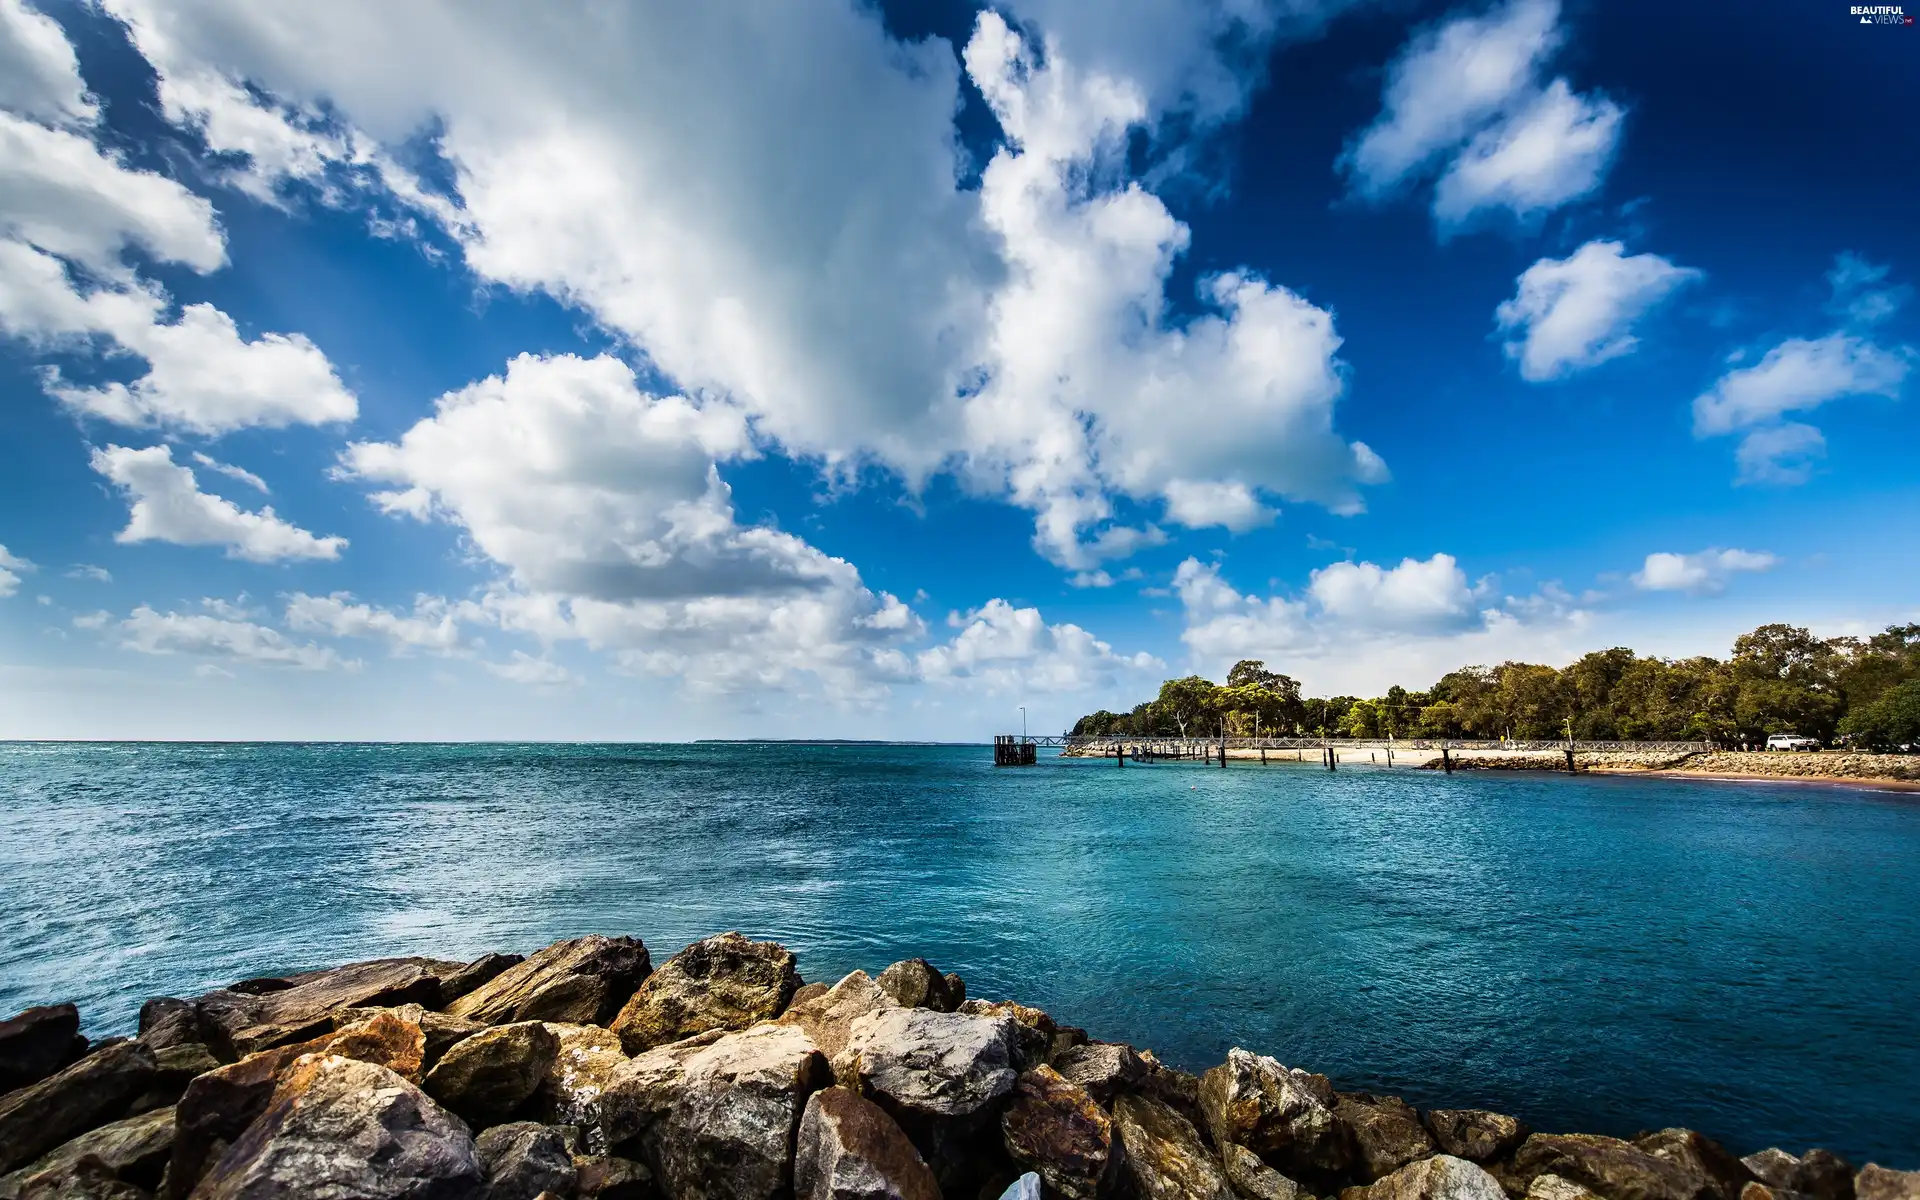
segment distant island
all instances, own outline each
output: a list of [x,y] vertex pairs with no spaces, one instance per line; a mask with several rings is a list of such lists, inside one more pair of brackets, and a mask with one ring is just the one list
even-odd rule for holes
[[1103,710],[1080,717],[1068,737],[1233,737],[1288,736],[1509,739],[1531,741],[1566,737],[1583,741],[1700,741],[1724,747],[1760,747],[1771,733],[1794,733],[1863,750],[1890,751],[1920,745],[1920,624],[1895,625],[1869,638],[1819,638],[1804,627],[1768,623],[1736,639],[1728,658],[1660,659],[1619,647],[1589,653],[1565,668],[1514,661],[1455,669],[1421,692],[1396,685],[1377,697],[1305,697],[1297,680],[1254,659],[1237,662],[1222,685],[1196,675],[1166,680],[1155,697],[1122,714]]

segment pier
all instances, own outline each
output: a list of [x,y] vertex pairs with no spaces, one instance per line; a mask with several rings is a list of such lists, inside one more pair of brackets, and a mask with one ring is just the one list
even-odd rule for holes
[[1258,752],[1244,757],[1257,765],[1283,761],[1314,761],[1332,771],[1356,753],[1370,754],[1368,765],[1393,766],[1396,753],[1439,754],[1443,770],[1451,772],[1455,766],[1454,751],[1563,754],[1568,772],[1577,772],[1579,753],[1687,754],[1709,752],[1714,746],[1704,742],[1652,742],[1541,740],[1534,741],[1437,738],[1361,739],[1303,737],[1214,737],[997,735],[994,739],[995,766],[1035,766],[1038,748],[1059,748],[1065,756],[1112,759],[1118,766],[1186,761],[1225,768],[1236,751]]

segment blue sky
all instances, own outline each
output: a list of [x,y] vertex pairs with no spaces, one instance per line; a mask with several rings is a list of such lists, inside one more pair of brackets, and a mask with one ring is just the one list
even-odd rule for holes
[[742,19],[726,7],[341,2],[278,12],[238,0],[0,1],[0,736],[391,738],[975,737],[1141,699],[1163,676],[1259,656],[1320,692],[1369,693],[1508,657],[1557,663],[1612,644],[1668,655],[1714,653],[1763,620],[1855,633],[1920,616],[1920,418],[1916,418],[1920,32],[1830,4],[1334,3],[788,4]]

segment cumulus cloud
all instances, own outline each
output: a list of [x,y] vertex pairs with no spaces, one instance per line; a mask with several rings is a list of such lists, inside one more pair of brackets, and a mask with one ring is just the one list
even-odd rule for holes
[[295,643],[276,630],[219,610],[199,613],[161,612],[143,604],[114,626],[122,646],[143,653],[157,655],[181,655],[228,662],[257,664],[313,671],[359,668],[358,661],[344,660],[331,649],[308,643]]
[[579,682],[579,676],[562,666],[550,660],[529,655],[522,651],[514,651],[506,662],[486,662],[485,667],[491,673],[508,681],[534,686],[553,687]]
[[1874,395],[1896,398],[1911,368],[1911,354],[1887,351],[1870,341],[1841,331],[1818,339],[1791,338],[1773,347],[1756,365],[1732,369],[1692,403],[1696,436],[1714,436],[1769,422],[1789,412],[1808,411],[1840,397]]
[[1628,256],[1619,241],[1590,240],[1566,259],[1541,258],[1517,278],[1517,294],[1496,309],[1497,328],[1508,336],[1505,353],[1519,363],[1522,377],[1534,383],[1557,379],[1631,353],[1639,344],[1633,328],[1649,311],[1683,285],[1701,278],[1703,273],[1650,253]]
[[202,452],[195,451],[192,457],[199,465],[267,494],[271,490],[261,477],[239,466],[218,461]]
[[463,640],[459,627],[464,608],[439,597],[419,595],[410,614],[356,602],[349,592],[337,592],[323,597],[298,592],[287,597],[285,623],[292,630],[336,637],[374,638],[387,641],[397,655],[421,649],[445,654],[460,648]]
[[1641,570],[1632,575],[1634,585],[1644,591],[1680,591],[1697,594],[1722,591],[1734,573],[1766,571],[1781,561],[1773,554],[1736,549],[1709,549],[1693,554],[1658,552],[1647,555]]
[[1372,201],[1387,198],[1440,168],[1432,212],[1444,233],[1483,213],[1503,209],[1526,221],[1599,189],[1615,153],[1624,111],[1604,96],[1577,94],[1563,77],[1543,84],[1540,78],[1565,39],[1558,0],[1511,0],[1483,14],[1460,17],[1415,35],[1389,68],[1380,117],[1351,141],[1338,162],[1358,196]]
[[988,690],[1042,693],[1082,691],[1112,684],[1118,676],[1161,669],[1165,664],[1143,652],[1126,657],[1076,624],[1048,624],[1036,607],[1019,608],[997,598],[962,617],[957,614],[951,620],[961,631],[947,642],[922,652],[917,659],[921,675],[933,684],[968,679],[985,685]]
[[1803,423],[1786,422],[1750,430],[1741,440],[1736,450],[1736,484],[1795,486],[1808,481],[1818,463],[1826,454],[1826,440],[1817,428]]
[[1312,572],[1308,593],[1324,614],[1344,624],[1367,628],[1430,628],[1455,625],[1474,619],[1473,592],[1454,557],[1440,552],[1425,560],[1407,558],[1394,568],[1384,569],[1372,563],[1339,562]]
[[76,564],[65,573],[67,578],[104,583],[112,583],[112,574],[104,568],[89,564]]
[[338,536],[318,537],[279,518],[270,506],[256,512],[244,510],[221,497],[201,491],[191,468],[175,463],[169,446],[139,449],[111,445],[91,452],[91,467],[121,489],[131,506],[128,526],[115,536],[119,543],[158,541],[182,545],[214,545],[226,547],[227,556],[259,562],[299,559],[337,559],[348,541]]
[[97,107],[87,94],[73,50],[58,23],[19,0],[0,0],[0,108],[54,126],[87,124],[97,117]]
[[21,579],[21,574],[37,569],[33,563],[10,553],[5,546],[0,545],[0,598],[10,597],[17,592]]

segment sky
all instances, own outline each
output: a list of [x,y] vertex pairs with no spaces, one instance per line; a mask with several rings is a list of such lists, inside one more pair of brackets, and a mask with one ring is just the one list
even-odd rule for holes
[[238,0],[0,0],[0,738],[640,740],[764,736],[973,740],[1147,699],[1162,678],[1258,657],[1318,694],[1375,694],[1471,663],[1566,662],[1597,648],[1723,656],[1738,633],[1777,620],[1840,635],[1920,619],[1920,306],[1920,27],[1824,0],[1725,7],[1569,0],[1160,0],[702,5],[436,0],[281,6]]

